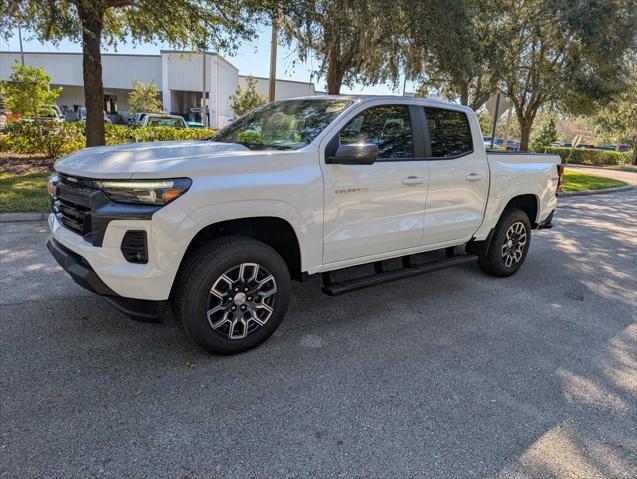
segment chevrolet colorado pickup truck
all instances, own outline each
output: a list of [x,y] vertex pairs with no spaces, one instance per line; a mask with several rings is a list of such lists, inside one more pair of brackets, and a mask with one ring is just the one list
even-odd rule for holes
[[[486,152],[476,114],[466,107],[438,101],[401,97],[320,96],[285,100],[268,104],[234,121],[209,140],[145,143],[87,148],[59,160],[48,184],[53,203],[48,249],[77,283],[106,298],[134,318],[152,320],[171,311],[188,336],[212,354],[240,353],[261,343],[275,331],[285,315],[291,295],[291,281],[321,273],[324,293],[334,295],[476,259],[485,273],[502,277],[516,273],[529,251],[532,229],[549,227],[555,210],[562,176],[559,156]],[[370,274],[349,276],[355,266]]]

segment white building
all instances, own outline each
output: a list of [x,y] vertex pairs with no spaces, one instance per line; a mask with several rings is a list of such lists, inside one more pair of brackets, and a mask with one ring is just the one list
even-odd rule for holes
[[[192,116],[191,108],[200,108],[205,87],[210,117],[210,126],[216,128],[224,126],[233,118],[229,98],[235,91],[238,84],[245,86],[247,77],[240,76],[237,68],[217,54],[207,52],[204,65],[204,55],[199,53],[171,51],[162,51],[156,55],[102,54],[102,72],[104,91],[104,110],[110,113],[118,113],[125,119],[128,115],[128,94],[132,89],[132,80],[154,81],[161,92],[161,101],[166,112]],[[52,78],[52,85],[63,89],[57,103],[61,106],[66,106],[73,110],[84,105],[84,95],[81,53],[38,53],[24,52],[25,65],[42,67]],[[276,99],[312,95],[316,94],[314,84],[285,80],[276,80]],[[20,61],[20,52],[0,52],[0,80],[8,80],[12,64]],[[266,96],[268,92],[268,79],[255,77],[258,92]]]

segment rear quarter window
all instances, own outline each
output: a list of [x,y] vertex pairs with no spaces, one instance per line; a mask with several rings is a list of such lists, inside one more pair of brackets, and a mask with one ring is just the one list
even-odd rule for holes
[[425,107],[425,111],[431,144],[431,156],[435,158],[451,158],[467,154],[473,151],[473,145],[470,124],[467,116],[464,112],[439,108]]

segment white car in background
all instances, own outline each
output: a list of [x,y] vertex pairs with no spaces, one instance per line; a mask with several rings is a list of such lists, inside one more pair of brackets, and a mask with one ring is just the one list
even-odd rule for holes
[[187,125],[183,117],[176,115],[163,114],[147,113],[139,120],[138,126],[145,127],[162,127],[183,128],[187,128]]
[[51,121],[59,123],[66,122],[62,111],[60,107],[56,105],[52,105],[42,108],[36,120],[43,121]]
[[[79,111],[79,120],[84,121],[86,121],[86,109],[85,107],[81,107]],[[112,125],[112,121],[108,115],[106,111],[103,112],[104,118],[104,122]]]
[[145,115],[149,114],[147,113],[139,112],[137,113],[136,113],[131,116],[129,116],[128,121],[129,126],[139,126],[141,122]]

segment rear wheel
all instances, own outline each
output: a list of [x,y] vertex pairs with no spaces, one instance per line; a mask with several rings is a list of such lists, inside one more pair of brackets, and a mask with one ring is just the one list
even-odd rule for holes
[[531,225],[527,214],[521,210],[507,207],[503,213],[495,228],[494,235],[487,251],[479,257],[479,263],[482,270],[491,275],[501,277],[512,275],[520,268],[526,257],[530,245],[531,233]]
[[186,332],[195,342],[213,354],[232,354],[245,351],[262,343],[277,329],[286,312],[290,295],[290,277],[286,264],[277,252],[263,243],[248,238],[230,237],[216,239],[211,243],[200,248],[187,258],[180,272],[175,293],[175,314]]

